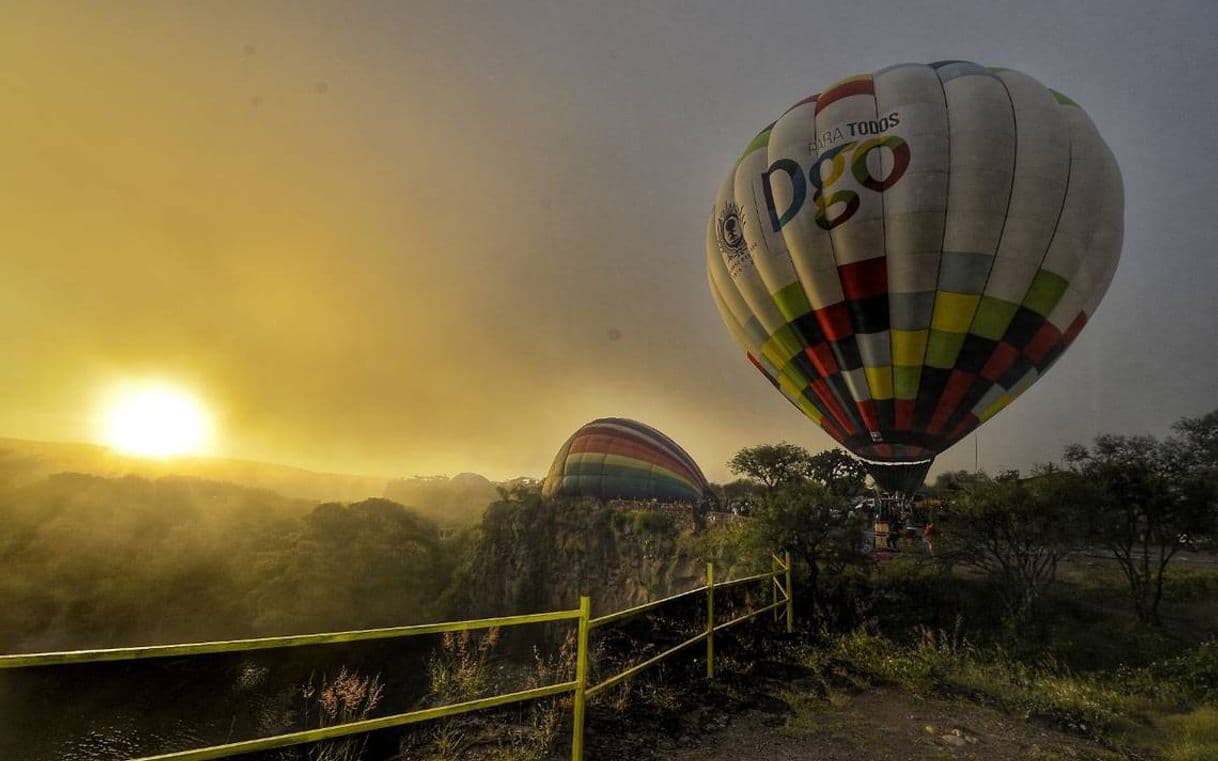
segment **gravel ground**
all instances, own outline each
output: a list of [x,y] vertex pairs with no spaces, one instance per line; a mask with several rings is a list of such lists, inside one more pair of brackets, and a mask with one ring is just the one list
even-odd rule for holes
[[965,702],[922,699],[894,689],[880,688],[832,701],[799,700],[788,715],[751,711],[734,716],[724,729],[699,737],[697,745],[677,749],[661,757],[679,761],[739,761],[747,759],[778,761],[903,761],[907,759],[1068,760],[1116,759],[1117,755],[1085,740],[985,707]]

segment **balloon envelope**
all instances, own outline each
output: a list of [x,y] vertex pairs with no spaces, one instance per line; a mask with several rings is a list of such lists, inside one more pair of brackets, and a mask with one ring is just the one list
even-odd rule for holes
[[600,418],[582,426],[567,440],[557,454],[541,488],[543,497],[580,496],[599,498],[699,502],[707,491],[707,482],[693,458],[671,439],[652,427],[625,418]]
[[957,61],[905,64],[849,78],[792,105],[751,141],[720,187],[706,228],[709,288],[726,325],[753,364],[781,394],[846,448],[873,464],[872,473],[887,488],[906,490],[937,455],[1011,403],[1048,370],[1092,316],[1116,271],[1123,231],[1123,187],[1116,161],[1085,112],[1075,102],[1019,72]]

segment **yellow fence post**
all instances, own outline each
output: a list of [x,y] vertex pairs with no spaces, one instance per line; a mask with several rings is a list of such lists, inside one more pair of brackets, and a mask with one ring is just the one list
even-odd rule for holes
[[793,598],[791,554],[788,550],[784,555],[786,570],[785,576],[787,601],[786,602],[786,610],[787,634],[793,633]]
[[[782,556],[771,553],[771,571],[720,582],[720,587],[769,582],[773,592],[773,604],[757,606],[750,591],[744,614],[716,624],[714,564],[706,563],[706,586],[595,618],[591,616],[590,596],[581,595],[579,609],[462,621],[313,634],[127,648],[7,655],[0,654],[0,670],[63,664],[146,659],[331,644],[571,620],[578,621],[575,679],[526,690],[313,729],[147,757],[135,761],[208,761],[367,733],[556,695],[573,694],[572,761],[583,761],[587,699],[706,639],[707,649],[707,679],[714,679],[714,633],[759,617],[770,609],[778,619],[780,607],[786,607],[787,633],[793,633],[793,566],[789,551]],[[649,611],[664,604],[698,594],[706,589],[706,630],[595,685],[589,686],[590,630]],[[783,589],[785,580],[785,599],[780,600],[777,593]]]
[[577,639],[577,657],[573,703],[573,720],[572,761],[582,761],[585,718],[585,694],[587,682],[588,658],[588,638],[590,614],[590,596],[580,596],[580,602]]
[[778,623],[780,614],[778,608],[779,599],[777,582],[778,564],[778,557],[772,553],[771,558],[771,572],[772,574],[770,587],[771,585],[773,608],[773,622]]
[[707,602],[707,679],[714,678],[714,625],[714,570],[713,563],[708,562],[706,570]]

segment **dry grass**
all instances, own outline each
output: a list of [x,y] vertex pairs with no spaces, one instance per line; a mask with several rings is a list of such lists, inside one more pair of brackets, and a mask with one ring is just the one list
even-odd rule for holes
[[[539,700],[489,713],[483,712],[438,720],[427,730],[404,737],[400,748],[403,758],[421,758],[430,761],[454,761],[477,758],[486,761],[540,761],[548,756],[555,746],[571,707],[570,696]],[[573,672],[576,657],[574,632],[567,636],[555,652],[547,655],[535,646],[532,663],[522,677],[517,669],[507,678],[493,669],[495,649],[500,640],[499,630],[493,628],[480,636],[469,632],[445,635],[438,650],[429,663],[433,705],[444,705],[475,699],[486,695],[534,688],[569,680]]]
[[[309,727],[322,727],[348,723],[368,718],[383,698],[383,684],[378,676],[364,676],[343,667],[332,680],[323,676],[318,680],[312,679],[301,688],[303,723]],[[280,752],[280,758],[286,761],[358,761],[362,758],[367,742],[367,736],[362,734],[313,744],[303,748],[294,748]]]

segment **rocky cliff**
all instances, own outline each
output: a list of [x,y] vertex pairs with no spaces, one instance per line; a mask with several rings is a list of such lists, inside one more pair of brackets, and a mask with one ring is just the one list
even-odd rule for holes
[[594,615],[600,615],[703,585],[705,562],[697,540],[706,521],[689,506],[623,502],[605,504],[594,500],[546,500],[530,496],[522,501],[498,502],[489,508],[476,532],[468,566],[462,571],[454,602],[464,615],[489,616],[576,608],[581,594],[591,595]]

